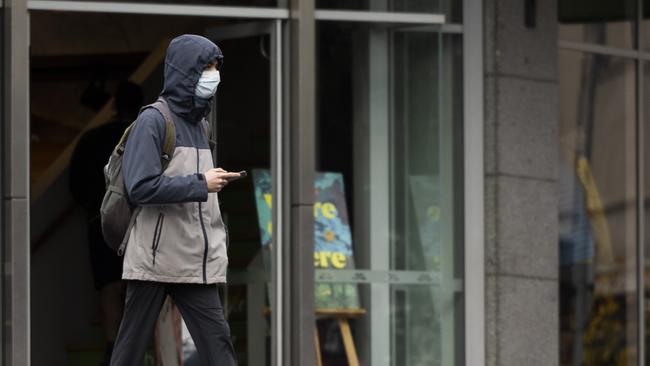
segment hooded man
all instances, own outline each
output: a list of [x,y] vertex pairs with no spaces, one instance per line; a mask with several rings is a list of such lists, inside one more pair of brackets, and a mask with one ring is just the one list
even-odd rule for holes
[[155,108],[144,109],[138,117],[125,147],[122,170],[126,189],[130,202],[142,208],[129,234],[124,260],[122,278],[127,281],[125,309],[111,360],[111,366],[131,366],[141,364],[161,308],[167,294],[171,297],[185,321],[197,348],[202,364],[208,366],[224,366],[235,365],[235,357],[228,325],[225,320],[216,285],[225,282],[228,262],[226,247],[226,231],[220,212],[217,194],[231,179],[240,177],[239,173],[229,173],[220,168],[215,169],[203,120],[207,115],[220,78],[219,68],[223,62],[222,52],[214,43],[204,37],[193,35],[182,35],[172,40],[167,50],[164,72],[164,87],[160,97],[164,99],[170,111],[176,131],[175,149],[167,168],[161,173],[166,123],[163,115]]

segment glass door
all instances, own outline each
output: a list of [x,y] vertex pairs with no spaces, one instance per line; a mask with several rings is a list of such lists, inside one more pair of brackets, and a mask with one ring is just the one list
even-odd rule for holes
[[262,366],[270,365],[277,341],[275,324],[279,324],[274,304],[278,291],[277,281],[273,270],[278,267],[271,248],[279,248],[278,235],[272,235],[278,207],[273,205],[274,189],[280,186],[276,180],[278,171],[276,150],[278,146],[276,136],[280,136],[280,94],[278,90],[280,83],[280,21],[244,23],[207,29],[207,36],[218,44],[224,54],[224,62],[221,68],[221,79],[211,117],[216,145],[214,157],[216,165],[228,171],[247,171],[247,177],[230,183],[220,195],[221,209],[228,231],[229,242],[228,247],[229,264],[228,283],[222,289],[224,308],[240,365]]
[[[320,349],[323,364],[342,364],[356,358],[361,364],[393,366],[412,365],[463,365],[463,254],[462,75],[462,40],[460,35],[442,33],[434,26],[321,22],[317,28],[318,94],[316,221],[315,285]],[[336,65],[350,65],[349,72]]]

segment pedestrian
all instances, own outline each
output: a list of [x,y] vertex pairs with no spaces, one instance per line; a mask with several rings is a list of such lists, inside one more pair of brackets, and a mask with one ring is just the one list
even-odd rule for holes
[[165,170],[161,172],[166,123],[164,115],[157,108],[147,108],[140,113],[130,134],[124,152],[122,170],[129,201],[141,209],[129,234],[124,259],[122,278],[127,281],[125,309],[111,359],[111,366],[132,366],[141,364],[164,300],[168,294],[179,310],[196,345],[202,364],[206,366],[230,366],[236,363],[228,324],[225,320],[216,285],[225,282],[228,262],[226,249],[227,233],[221,216],[217,194],[227,185],[229,179],[241,177],[238,173],[231,173],[219,168],[215,169],[204,124],[220,79],[220,68],[223,63],[223,56],[219,47],[206,38],[195,35],[182,35],[172,40],[167,50],[164,68],[164,86],[160,96],[169,110],[176,130],[175,150]]
[[87,218],[87,232],[89,256],[95,288],[99,292],[102,321],[106,343],[104,356],[98,366],[108,366],[121,319],[124,300],[124,285],[121,279],[122,271],[122,258],[106,244],[102,235],[100,215],[100,208],[105,191],[105,182],[103,170],[106,160],[120,139],[125,129],[137,116],[143,100],[143,93],[140,86],[128,81],[123,81],[117,86],[113,104],[115,113],[111,121],[99,127],[90,130],[81,137],[71,157],[70,170],[70,191],[77,202],[85,209]]

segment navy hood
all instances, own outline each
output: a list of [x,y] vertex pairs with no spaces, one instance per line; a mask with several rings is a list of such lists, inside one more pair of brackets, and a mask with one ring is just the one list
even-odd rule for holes
[[207,38],[196,35],[182,35],[171,40],[166,54],[164,70],[164,86],[161,96],[165,98],[173,112],[181,116],[188,118],[193,122],[198,121],[209,112],[210,101],[195,96],[195,89],[202,72],[208,64],[218,60],[221,65],[223,61],[223,55],[219,47]]

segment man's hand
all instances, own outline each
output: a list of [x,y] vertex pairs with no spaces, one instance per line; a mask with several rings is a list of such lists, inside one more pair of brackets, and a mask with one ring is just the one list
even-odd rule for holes
[[208,188],[208,192],[218,192],[222,190],[228,183],[228,179],[238,177],[241,175],[237,173],[228,172],[221,168],[213,168],[204,173]]

